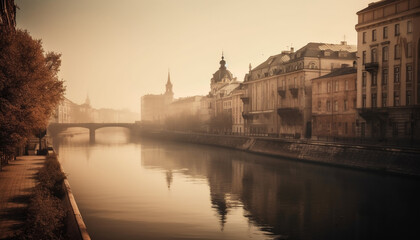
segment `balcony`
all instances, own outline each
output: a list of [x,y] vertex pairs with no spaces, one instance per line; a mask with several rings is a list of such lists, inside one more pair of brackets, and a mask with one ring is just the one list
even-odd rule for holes
[[248,104],[249,102],[249,97],[247,96],[241,96],[240,98],[244,104]]
[[367,63],[363,64],[365,65],[365,70],[371,73],[373,72],[377,72],[378,71],[379,63],[377,62],[369,62],[371,63]]
[[295,107],[287,107],[283,108],[279,108],[277,109],[277,113],[283,120],[283,121],[291,123],[296,124],[300,123],[303,118],[303,114],[301,110],[299,108]]
[[357,108],[357,111],[362,118],[366,120],[371,120],[375,119],[380,120],[386,120],[389,114],[388,112],[388,108],[384,107],[380,108],[376,107],[372,107],[370,108]]
[[278,108],[277,111],[278,115],[282,116],[291,115],[302,115],[302,111],[299,108],[295,107],[287,107],[283,108]]
[[252,116],[250,114],[243,112],[242,113],[242,117],[245,119],[250,119]]
[[277,90],[279,95],[283,98],[285,98],[286,94],[286,89],[283,87],[278,87],[278,89]]
[[298,94],[298,87],[295,85],[289,85],[289,90],[293,97],[293,98],[297,98]]

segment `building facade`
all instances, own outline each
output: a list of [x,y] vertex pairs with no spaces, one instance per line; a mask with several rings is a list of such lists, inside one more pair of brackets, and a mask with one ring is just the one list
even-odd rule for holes
[[288,51],[284,51],[280,54],[269,57],[267,60],[255,68],[250,70],[244,82],[245,93],[242,97],[244,108],[245,128],[250,134],[278,136],[288,138],[302,138],[311,136],[312,121],[312,105],[311,80],[331,72],[332,69],[341,67],[343,65],[352,66],[356,58],[355,54],[357,46],[347,45],[345,41],[340,44],[310,43],[295,52],[293,48]]
[[[212,132],[219,132],[230,133],[240,129],[239,122],[235,122],[235,120],[241,121],[241,119],[234,119],[240,113],[235,110],[241,107],[237,100],[240,96],[241,92],[234,92],[239,89],[241,84],[226,67],[226,62],[223,55],[222,56],[219,69],[213,74],[213,77],[211,78],[210,91],[206,101],[208,104],[202,103],[208,106],[207,112],[211,113],[207,129]],[[233,113],[234,109],[236,113]]]
[[419,92],[420,86],[419,69],[420,47],[420,0],[386,0],[370,4],[364,9],[358,12],[358,23],[355,28],[358,33],[358,62],[357,107],[361,118],[358,135],[362,137],[384,140],[418,139],[420,135],[420,97]]
[[335,69],[330,73],[312,80],[312,138],[317,139],[356,138],[356,121],[358,115],[356,109],[356,93],[357,71],[355,67],[342,67],[344,68]]
[[170,75],[168,72],[168,79],[166,85],[166,90],[164,94],[157,95],[151,94],[145,95],[141,97],[141,120],[145,122],[156,124],[163,124],[166,117],[169,113],[169,105],[172,103],[174,94],[172,88],[172,84],[170,80]]
[[241,85],[234,90],[233,90],[231,94],[232,114],[232,132],[235,134],[243,134],[245,133],[244,126],[244,119],[242,115],[243,109],[243,103],[241,99],[244,93],[244,90],[242,89],[242,85]]

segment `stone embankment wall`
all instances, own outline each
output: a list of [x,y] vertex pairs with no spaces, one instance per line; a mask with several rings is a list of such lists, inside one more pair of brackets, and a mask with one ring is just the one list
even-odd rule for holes
[[414,176],[420,176],[420,149],[412,149],[394,148],[375,146],[342,144],[322,142],[300,141],[258,137],[241,136],[219,135],[179,132],[153,131],[143,130],[139,133],[143,136],[157,138],[163,140],[167,140],[210,145],[224,147],[273,156],[316,163],[370,170],[381,172],[407,175]]

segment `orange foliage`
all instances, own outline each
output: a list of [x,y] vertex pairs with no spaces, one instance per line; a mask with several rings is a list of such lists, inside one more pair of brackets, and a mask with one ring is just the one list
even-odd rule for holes
[[61,63],[60,56],[62,55],[51,52],[45,53],[42,47],[41,40],[36,40],[31,37],[27,31],[19,30],[8,32],[0,32],[0,152],[10,155],[14,151],[15,147],[23,145],[28,137],[37,129],[45,129],[49,118],[52,112],[62,98],[65,90],[62,80],[58,80],[58,74]]

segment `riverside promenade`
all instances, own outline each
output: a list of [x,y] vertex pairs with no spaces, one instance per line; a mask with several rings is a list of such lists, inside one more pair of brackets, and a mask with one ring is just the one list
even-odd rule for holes
[[29,197],[36,184],[35,174],[37,173],[38,169],[42,167],[45,160],[45,156],[22,156],[13,161],[10,161],[9,165],[4,166],[0,174],[0,239],[7,239],[14,235],[22,226],[25,220],[25,213],[28,206]]

